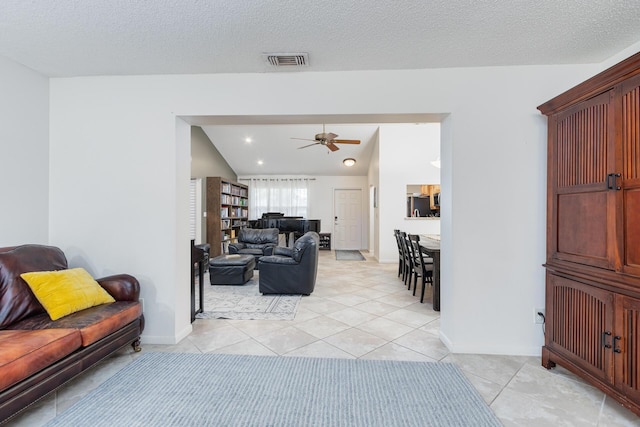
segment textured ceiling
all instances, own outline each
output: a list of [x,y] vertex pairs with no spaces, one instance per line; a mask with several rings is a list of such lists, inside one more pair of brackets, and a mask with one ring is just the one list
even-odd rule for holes
[[208,0],[1,0],[0,5],[0,54],[49,76],[254,72],[272,72],[260,55],[265,52],[309,52],[310,66],[302,71],[407,69],[501,65],[581,63],[599,62],[640,40],[640,0],[482,0],[350,0]]
[[[294,72],[556,64],[600,62],[640,40],[640,0],[330,0],[0,0],[0,54],[48,76],[57,77],[108,75]],[[293,117],[227,117],[223,123],[207,117],[191,118],[191,123],[201,125],[237,174],[365,175],[378,122],[412,123],[430,121],[434,118],[396,117]],[[342,138],[363,140],[360,146],[342,146],[340,151],[329,154],[320,146],[297,150],[305,141],[294,141],[291,137],[311,138],[321,131],[322,122]],[[273,69],[262,59],[265,52],[308,52],[309,67]],[[346,170],[341,163],[344,157],[357,157],[357,167]],[[245,136],[254,136],[251,146],[244,143]]]

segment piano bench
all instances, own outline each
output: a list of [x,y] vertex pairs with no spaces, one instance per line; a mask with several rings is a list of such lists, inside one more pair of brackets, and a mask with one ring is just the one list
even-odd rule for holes
[[232,254],[230,255],[221,255],[211,259],[209,262],[209,269],[211,285],[243,285],[253,277],[256,264],[255,256],[247,254]]

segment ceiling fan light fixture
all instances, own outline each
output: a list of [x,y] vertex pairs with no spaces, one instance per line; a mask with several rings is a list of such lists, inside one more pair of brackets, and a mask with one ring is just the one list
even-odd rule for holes
[[351,158],[347,158],[343,160],[343,164],[347,167],[351,167],[355,165],[356,161],[355,159]]

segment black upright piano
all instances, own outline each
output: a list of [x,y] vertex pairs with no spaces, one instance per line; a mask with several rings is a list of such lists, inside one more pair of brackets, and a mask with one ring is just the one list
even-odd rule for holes
[[294,240],[300,237],[308,231],[312,231],[320,233],[321,225],[320,220],[306,219],[296,216],[284,216],[283,213],[273,212],[262,213],[262,218],[254,221],[249,221],[251,228],[278,228],[280,233],[285,235],[286,245],[289,246],[289,237],[292,232],[294,235]]

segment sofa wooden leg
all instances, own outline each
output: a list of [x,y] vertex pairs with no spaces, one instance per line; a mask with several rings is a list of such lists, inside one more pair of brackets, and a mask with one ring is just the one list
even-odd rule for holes
[[140,352],[142,349],[140,343],[141,345],[141,341],[140,338],[138,338],[131,344],[134,351],[136,352]]

